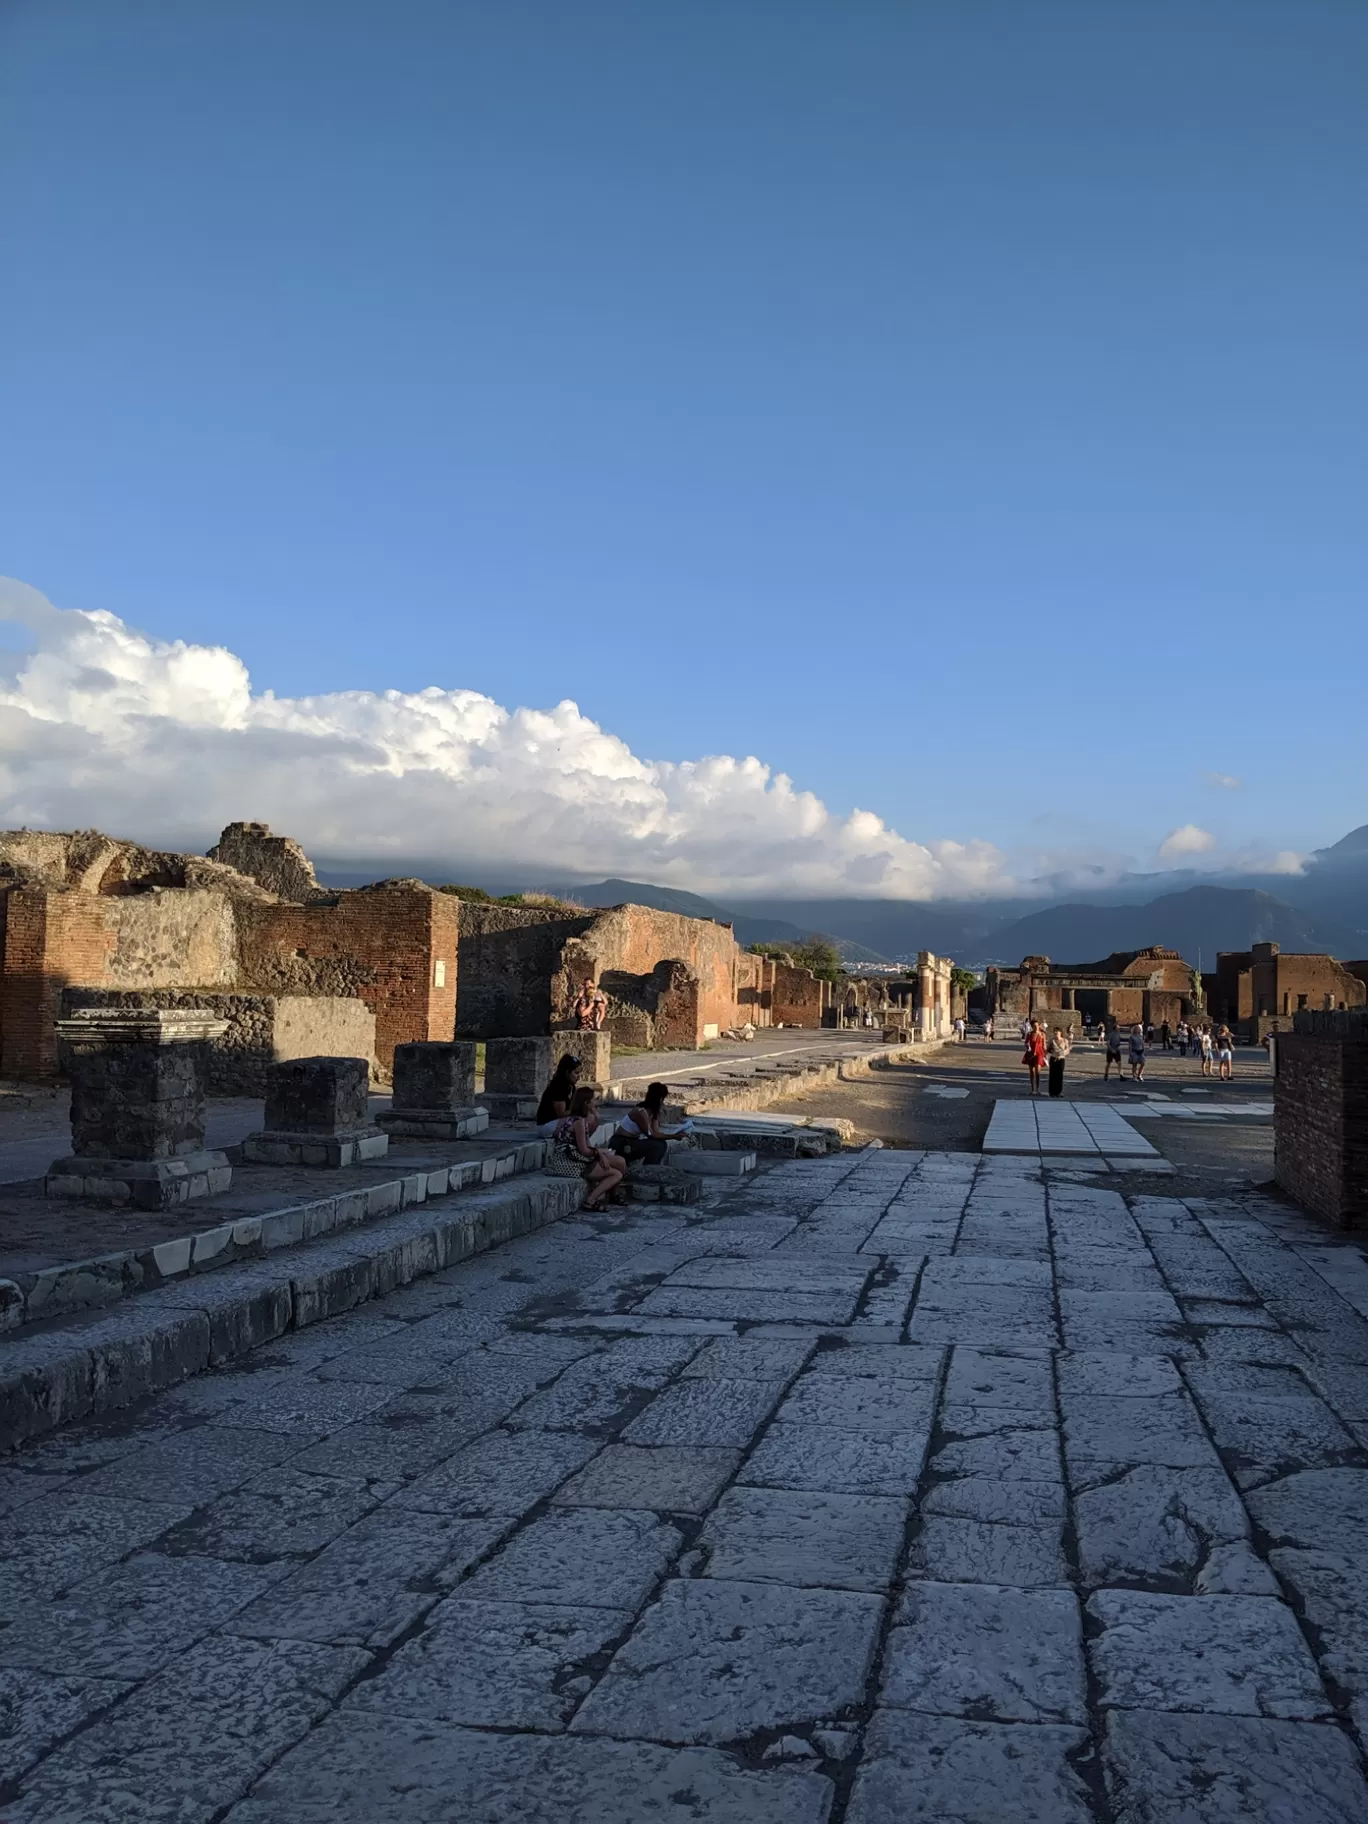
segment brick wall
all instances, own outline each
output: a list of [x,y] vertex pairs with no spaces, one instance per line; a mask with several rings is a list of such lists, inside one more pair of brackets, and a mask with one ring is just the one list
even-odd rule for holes
[[1276,1181],[1302,1206],[1341,1228],[1368,1225],[1368,1027],[1349,1021],[1342,1032],[1301,1030],[1283,1034],[1277,1041],[1274,1113]]
[[[586,932],[594,922],[595,914],[566,914],[540,908],[509,907],[457,900],[447,895],[457,910],[461,940],[456,1025],[460,1037],[478,1039],[506,1036],[539,1036],[569,1017],[568,1005],[552,1006],[552,980],[562,968],[562,951],[567,941]],[[570,997],[571,1004],[580,987],[577,982]]]
[[385,1072],[391,1069],[394,1045],[402,1042],[452,1039],[456,1021],[460,902],[418,882],[386,883],[339,894],[332,901],[303,905],[237,902],[238,985],[247,990],[277,994],[354,995],[376,1015],[376,1061]]

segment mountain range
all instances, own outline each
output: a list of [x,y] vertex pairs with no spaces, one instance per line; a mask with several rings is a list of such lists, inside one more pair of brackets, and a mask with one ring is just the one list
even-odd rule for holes
[[[924,948],[977,968],[989,963],[1016,964],[1027,954],[1044,954],[1060,962],[1085,962],[1155,943],[1177,948],[1189,962],[1211,968],[1219,950],[1243,950],[1260,941],[1275,941],[1285,950],[1326,952],[1344,959],[1368,958],[1368,830],[1367,823],[1307,859],[1300,874],[1202,874],[1194,869],[1130,875],[1083,888],[1073,881],[1037,880],[1031,893],[1000,899],[918,901],[879,899],[729,899],[725,904],[687,891],[617,878],[545,889],[594,907],[630,902],[733,924],[739,942],[797,942],[812,935],[830,938],[847,964],[908,961]],[[319,877],[331,886],[361,885],[378,877],[351,864],[344,873],[320,865]],[[440,881],[449,878],[449,868],[415,861],[399,867],[392,860],[383,871]],[[507,889],[485,882],[496,893]]]
[[693,916],[733,923],[740,943],[794,941],[816,934],[832,939],[847,964],[907,960],[925,948],[969,964],[1018,963],[1025,954],[1046,954],[1058,961],[1083,962],[1156,943],[1178,949],[1188,961],[1211,969],[1218,951],[1247,949],[1255,942],[1271,941],[1290,951],[1323,951],[1346,959],[1368,955],[1368,824],[1309,858],[1301,875],[1202,876],[1193,870],[1131,877],[1056,899],[1045,894],[996,900],[930,901],[836,899],[715,901],[680,890],[617,879],[559,889],[588,905],[603,906],[631,901]]

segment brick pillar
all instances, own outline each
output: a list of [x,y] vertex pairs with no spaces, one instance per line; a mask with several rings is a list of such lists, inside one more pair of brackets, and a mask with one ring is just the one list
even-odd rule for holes
[[1295,1030],[1276,1039],[1274,1113],[1276,1182],[1304,1207],[1340,1228],[1368,1227],[1368,1015],[1351,1012],[1312,1012],[1295,1015]]

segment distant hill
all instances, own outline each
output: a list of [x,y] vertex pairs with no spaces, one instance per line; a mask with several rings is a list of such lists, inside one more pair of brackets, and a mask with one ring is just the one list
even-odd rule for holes
[[1188,962],[1212,969],[1218,951],[1246,950],[1256,942],[1271,941],[1290,951],[1325,951],[1342,956],[1353,954],[1356,937],[1352,931],[1316,920],[1302,910],[1262,890],[1201,886],[1130,905],[1063,904],[1038,911],[994,930],[987,943],[989,960],[1015,965],[1027,954],[1045,954],[1055,961],[1073,963],[1098,960],[1112,953],[1161,943],[1180,951]]
[[737,941],[744,947],[757,942],[798,943],[816,934],[829,938],[846,964],[875,963],[890,959],[844,935],[823,931],[782,918],[758,914],[734,913],[712,901],[680,889],[663,888],[646,883],[612,878],[596,883],[553,889],[558,893],[595,908],[628,903],[643,905],[672,913],[733,924]]

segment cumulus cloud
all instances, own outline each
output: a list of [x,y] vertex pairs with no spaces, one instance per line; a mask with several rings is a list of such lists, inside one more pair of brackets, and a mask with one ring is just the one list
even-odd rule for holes
[[1174,860],[1184,857],[1208,852],[1216,848],[1216,838],[1210,833],[1193,824],[1186,824],[1171,831],[1159,845],[1158,854],[1161,859]]
[[1209,771],[1206,775],[1208,782],[1219,789],[1228,790],[1240,790],[1243,782],[1238,777],[1216,771]]
[[109,613],[60,610],[27,585],[0,579],[0,621],[24,626],[34,647],[0,675],[0,794],[6,823],[50,828],[95,827],[169,846],[202,847],[230,819],[256,818],[297,837],[318,858],[401,864],[419,859],[470,874],[623,875],[710,892],[767,892],[921,898],[1009,891],[1012,885],[1002,853],[987,842],[911,841],[864,809],[843,818],[757,758],[715,755],[679,763],[644,760],[565,700],[551,708],[510,710],[470,690],[354,691],[294,699],[254,691],[245,665],[231,650],[152,640]]

